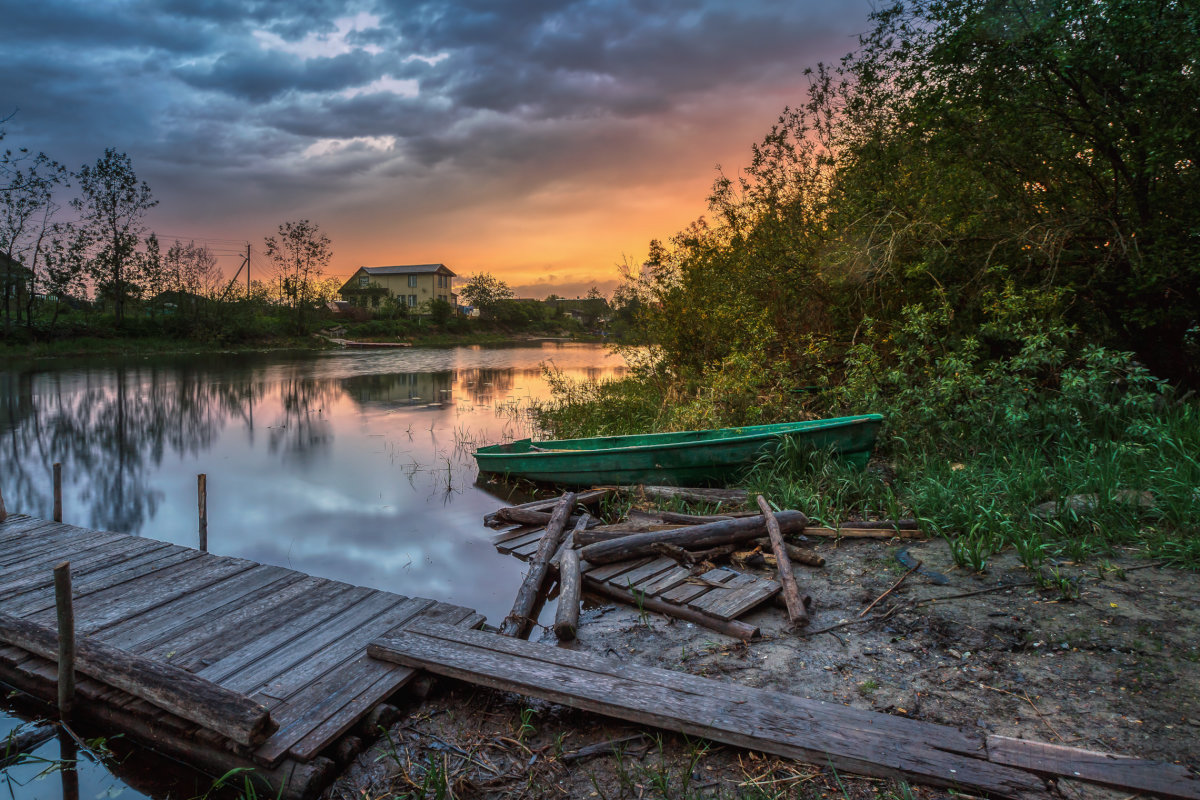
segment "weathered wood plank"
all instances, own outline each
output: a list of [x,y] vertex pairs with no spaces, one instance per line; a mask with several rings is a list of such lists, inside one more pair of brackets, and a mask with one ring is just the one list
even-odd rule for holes
[[[303,643],[296,643],[292,649],[284,648],[271,656],[285,663],[293,654],[302,656],[268,681],[252,688],[254,692],[285,701],[341,664],[361,654],[371,639],[410,621],[434,605],[434,601],[423,598],[402,599],[397,603],[398,596],[383,592],[377,592],[381,604],[386,601],[392,603],[384,611],[359,623],[352,622],[332,632],[327,642],[307,652]],[[235,679],[228,682],[231,686],[246,685],[251,678],[240,680]]]
[[660,575],[678,565],[672,559],[660,557],[632,570],[622,573],[615,577],[609,579],[609,582],[626,589],[635,588],[641,590],[641,584]]
[[[89,637],[81,637],[76,644],[75,668],[81,673],[140,698],[185,719],[191,720],[244,745],[250,746],[263,742],[275,728],[268,712],[249,698],[194,676],[170,665],[136,656]],[[58,635],[53,628],[0,613],[0,639],[20,647],[44,659],[55,660],[58,653]]]
[[190,594],[179,598],[165,605],[141,613],[99,630],[94,635],[115,646],[130,650],[141,642],[152,640],[166,632],[184,627],[191,628],[196,622],[210,614],[220,614],[226,607],[239,603],[248,594],[286,578],[297,581],[300,576],[296,573],[281,567],[259,565]]
[[680,585],[690,577],[691,573],[690,569],[677,565],[672,569],[656,577],[651,581],[645,583],[641,588],[649,595],[660,595]]
[[[85,576],[111,565],[114,560],[127,559],[143,554],[168,547],[166,543],[143,539],[129,537],[124,541],[113,543],[95,550],[85,551],[72,551],[68,557],[72,566],[72,573],[77,581]],[[33,574],[18,578],[14,577],[6,579],[0,587],[0,597],[7,600],[16,598],[24,593],[45,588],[52,584],[52,576],[48,575],[46,569],[40,569]],[[47,563],[51,564],[63,560],[60,552]]]
[[[581,557],[593,563],[608,563],[625,560],[654,551],[655,545],[662,543],[691,548],[700,548],[758,538],[766,532],[766,522],[760,517],[747,517],[726,520],[671,530],[633,534],[613,540],[598,542],[582,549]],[[783,511],[774,516],[783,532],[799,532],[807,523],[807,517],[799,511]]]
[[[315,757],[355,724],[375,705],[384,700],[411,680],[415,672],[409,668],[368,657],[365,643],[360,645],[350,659],[289,699],[284,706],[273,712],[280,725],[280,730],[256,751],[256,757],[272,760],[281,757],[290,750],[292,756],[305,760]],[[420,612],[420,620],[457,625],[471,618],[474,612],[463,607],[437,603]],[[407,621],[388,630],[389,634],[400,630]]]
[[501,533],[496,535],[492,539],[492,543],[499,548],[512,542],[520,538],[526,537],[531,533],[538,531],[543,530],[545,526],[520,526]]
[[123,537],[119,534],[104,534],[84,539],[74,536],[69,532],[48,534],[44,540],[25,545],[18,551],[4,553],[0,567],[4,575],[15,574],[27,565],[53,559],[60,553],[102,546]]
[[[103,591],[143,576],[150,570],[188,562],[198,557],[200,553],[172,545],[151,550],[91,572],[83,577],[76,588],[76,596]],[[35,590],[20,597],[7,600],[5,604],[10,613],[23,616],[44,611],[53,605],[51,593]]]
[[698,577],[699,581],[685,582],[668,591],[661,593],[660,597],[667,602],[686,605],[714,588],[713,584],[723,584],[731,579],[739,573],[729,569],[718,567]]
[[[254,563],[240,559],[205,559],[195,559],[156,571],[98,592],[83,594],[76,598],[76,612],[80,634],[89,635],[113,623],[162,605],[224,578],[251,568]],[[40,612],[28,616],[35,621],[43,620],[47,612]]]
[[544,527],[525,528],[525,532],[518,536],[509,539],[501,543],[497,543],[496,547],[499,552],[506,554],[510,553],[519,548],[532,542],[536,544],[541,539],[544,534]]
[[0,546],[6,555],[18,552],[17,548],[27,544],[34,544],[38,539],[36,531],[43,528],[52,528],[57,529],[59,525],[50,521],[37,518],[24,516],[20,517],[9,517],[9,521],[0,526]]
[[1052,744],[993,735],[987,736],[987,751],[990,762],[1016,767],[1051,777],[1061,776],[1105,785],[1128,791],[1147,792],[1165,797],[1189,800],[1200,800],[1200,777],[1181,765],[1092,751]]
[[604,565],[599,565],[583,562],[581,557],[581,572],[598,581],[610,581],[625,573],[638,568],[654,561],[655,557],[647,556],[623,562]]
[[726,683],[688,676],[680,681],[677,673],[594,657],[564,662],[564,657],[587,654],[510,640],[507,645],[495,646],[491,634],[418,624],[392,637],[371,643],[370,655],[503,690],[517,692],[624,719],[814,763],[882,777],[904,777],[943,786],[984,791],[1010,798],[1046,797],[1043,781],[1025,772],[985,761],[979,740],[971,742],[976,757],[938,749],[920,737],[930,724],[909,728],[909,721],[880,714],[867,725],[854,715],[840,715],[841,707],[743,687],[731,697]]
[[401,600],[394,596],[381,596],[376,590],[354,587],[360,591],[353,590],[339,596],[339,606],[324,605],[301,617],[293,624],[276,632],[271,632],[226,658],[200,670],[197,674],[248,694],[253,693],[277,675],[338,637],[347,627],[364,623]]
[[156,657],[169,658],[190,671],[197,672],[250,648],[279,646],[317,622],[333,615],[336,611],[365,596],[368,590],[318,578],[306,577],[297,583],[274,591],[216,618],[209,618],[192,629],[135,646],[134,651],[160,654]]

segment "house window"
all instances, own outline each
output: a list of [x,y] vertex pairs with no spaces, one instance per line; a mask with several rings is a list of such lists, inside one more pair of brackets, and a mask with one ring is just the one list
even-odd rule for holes
[[417,279],[417,275],[408,275],[408,285],[410,288],[418,286]]
[[370,279],[369,275],[361,275],[358,279],[358,283],[360,288],[368,288]]
[[416,307],[417,303],[417,296],[414,294],[409,294],[408,297],[408,306],[411,308]]

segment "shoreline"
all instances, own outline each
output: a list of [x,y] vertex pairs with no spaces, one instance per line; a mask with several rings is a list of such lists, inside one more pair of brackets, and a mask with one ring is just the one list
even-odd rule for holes
[[[318,334],[307,337],[287,337],[251,343],[230,344],[199,340],[122,337],[116,338],[97,338],[93,337],[18,345],[0,344],[0,356],[8,365],[61,358],[73,358],[93,356],[123,356],[231,354],[281,352],[320,352],[355,349],[334,344]],[[437,333],[426,336],[407,337],[404,341],[415,347],[451,347],[455,346],[524,344],[546,341],[577,343],[606,343],[602,337],[588,336],[563,337],[520,334],[481,334],[461,335]]]

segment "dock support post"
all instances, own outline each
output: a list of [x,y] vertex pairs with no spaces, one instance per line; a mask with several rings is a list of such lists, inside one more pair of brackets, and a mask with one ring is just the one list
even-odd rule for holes
[[53,492],[54,496],[53,517],[53,521],[62,523],[62,472],[61,463],[53,463]]
[[199,525],[199,549],[203,552],[208,552],[208,536],[207,525],[208,525],[207,504],[206,474],[202,473],[197,476],[198,507]]
[[74,699],[75,683],[74,663],[75,659],[75,630],[73,608],[70,562],[63,562],[54,568],[54,577],[58,633],[58,703],[60,718],[65,721],[70,718]]
[[0,491],[0,523],[2,523],[6,520],[7,516],[7,511],[4,502],[2,491]]

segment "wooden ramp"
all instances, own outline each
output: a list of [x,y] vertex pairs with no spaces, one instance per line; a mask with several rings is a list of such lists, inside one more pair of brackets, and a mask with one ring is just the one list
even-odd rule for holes
[[[596,588],[596,584],[606,584],[616,590],[631,591],[672,604],[683,606],[721,621],[733,620],[779,593],[781,587],[777,581],[723,567],[716,568],[694,579],[689,570],[670,558],[659,556],[648,556],[628,561],[602,565],[581,562],[581,572],[584,588]],[[532,529],[527,527],[497,535],[492,541],[499,551],[528,561],[536,551],[544,529]]]
[[399,633],[374,641],[368,649],[372,656],[477,684],[528,695],[622,719],[861,774],[900,778],[1007,798],[1049,798],[1043,776],[1063,776],[1176,798],[1200,798],[1200,779],[1185,767],[981,734],[962,729],[847,707],[662,669],[640,666],[576,651],[523,641],[484,632],[418,621]]
[[[474,627],[484,619],[470,609],[341,583],[243,559],[220,556],[145,538],[81,528],[13,514],[0,524],[0,614],[53,627],[55,618],[52,568],[61,561],[71,562],[77,633],[150,660],[165,662],[265,705],[278,729],[254,748],[242,747],[121,691],[82,676],[78,683],[80,713],[122,730],[171,755],[221,773],[233,766],[253,766],[259,775],[291,776],[285,796],[297,797],[317,791],[333,765],[320,755],[415,675],[411,668],[367,657],[366,646],[372,639],[396,632],[413,620],[424,619],[453,626]],[[55,696],[56,664],[0,641],[0,680],[48,700]]]

